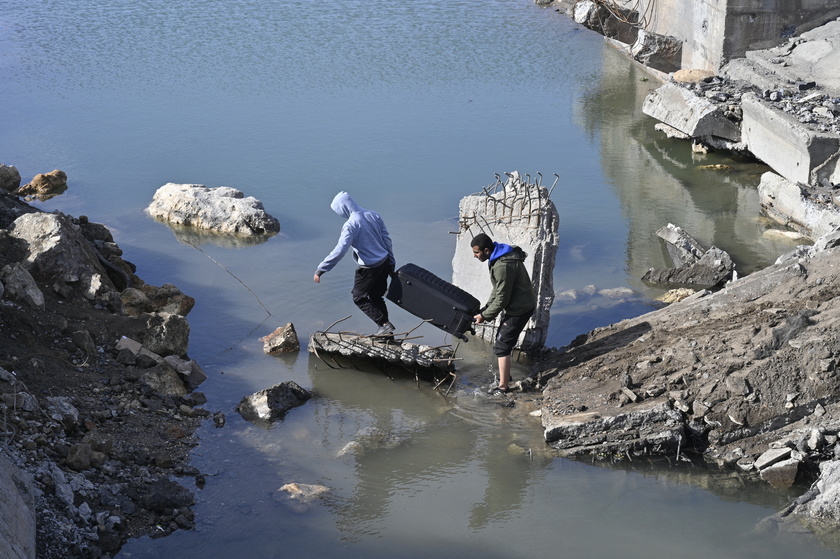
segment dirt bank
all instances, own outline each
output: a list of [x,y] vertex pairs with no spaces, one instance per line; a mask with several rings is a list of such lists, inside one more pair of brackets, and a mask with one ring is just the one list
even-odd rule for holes
[[[840,277],[840,248],[836,248],[840,235],[835,234],[781,258],[775,265],[730,283],[717,292],[703,291],[662,309],[595,330],[576,339],[569,347],[549,351],[539,360],[531,383],[543,389],[540,398],[546,440],[563,455],[618,462],[656,455],[678,457],[690,451],[723,472],[735,473],[745,480],[762,480],[780,489],[809,486],[820,474],[820,465],[837,460],[840,429],[840,389],[837,381],[840,368]],[[836,528],[840,514],[836,504],[821,509],[820,516]]]
[[[193,527],[193,492],[204,484],[203,475],[188,464],[189,452],[195,445],[195,429],[211,413],[199,407],[206,401],[199,391],[178,396],[164,391],[154,380],[166,376],[166,366],[153,360],[135,359],[116,348],[121,337],[139,338],[148,325],[143,316],[127,316],[108,306],[67,291],[59,295],[50,280],[38,278],[45,304],[35,307],[6,290],[0,302],[0,389],[4,439],[3,453],[22,470],[32,476],[36,499],[37,555],[40,559],[112,556],[127,539],[145,535],[158,536]],[[2,225],[0,232],[0,270],[25,260],[26,251],[9,236],[10,219],[35,210],[11,196],[0,194]],[[141,278],[133,276],[133,286],[143,285]]]

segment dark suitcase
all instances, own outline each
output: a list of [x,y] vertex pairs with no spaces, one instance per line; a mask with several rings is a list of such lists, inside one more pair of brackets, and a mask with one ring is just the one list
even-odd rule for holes
[[416,265],[409,263],[398,269],[391,280],[386,297],[406,311],[467,342],[466,331],[473,333],[473,317],[480,311],[480,302],[472,295]]

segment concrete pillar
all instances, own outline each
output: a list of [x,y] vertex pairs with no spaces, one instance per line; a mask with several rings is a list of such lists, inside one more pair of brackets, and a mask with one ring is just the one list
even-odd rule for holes
[[[492,291],[487,265],[473,258],[470,242],[477,233],[486,233],[495,241],[521,247],[528,255],[525,263],[537,294],[538,304],[534,315],[520,338],[519,347],[526,350],[541,347],[546,340],[552,303],[554,299],[553,274],[558,241],[559,217],[555,206],[549,197],[550,190],[540,184],[541,180],[521,177],[518,172],[508,174],[504,183],[497,176],[497,182],[480,193],[464,197],[459,203],[459,228],[453,260],[453,284],[470,293],[484,304]],[[476,335],[488,341],[494,341],[499,321],[498,317],[493,323],[476,325]]]

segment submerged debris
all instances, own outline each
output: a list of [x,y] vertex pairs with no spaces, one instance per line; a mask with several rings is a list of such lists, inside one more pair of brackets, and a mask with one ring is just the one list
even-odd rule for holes
[[[337,358],[361,359],[381,366],[396,365],[414,374],[418,381],[421,374],[432,377],[436,382],[436,389],[449,379],[454,384],[454,362],[460,359],[455,356],[457,350],[449,345],[436,346],[422,345],[409,342],[411,330],[405,334],[397,334],[382,337],[365,335],[351,332],[336,332],[322,331],[314,332],[310,338],[308,346],[309,352],[315,355],[331,368],[341,369],[345,367]],[[334,323],[326,330],[330,328],[347,317]]]

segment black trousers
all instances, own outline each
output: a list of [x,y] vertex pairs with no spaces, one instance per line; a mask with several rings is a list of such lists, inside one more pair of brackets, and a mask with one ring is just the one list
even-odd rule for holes
[[504,357],[511,354],[518,340],[519,336],[527,324],[534,311],[522,315],[514,316],[509,316],[505,315],[502,319],[493,348],[494,354],[498,357]]
[[389,321],[388,312],[384,298],[387,288],[387,280],[393,268],[387,260],[376,267],[358,267],[355,273],[354,284],[352,292],[353,302],[370,318],[379,326]]

